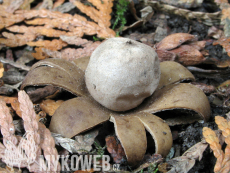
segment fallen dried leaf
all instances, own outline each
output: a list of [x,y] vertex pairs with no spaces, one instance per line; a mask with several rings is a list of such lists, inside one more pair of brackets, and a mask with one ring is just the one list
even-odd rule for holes
[[223,31],[219,29],[214,26],[213,26],[209,28],[208,32],[208,36],[211,37],[215,38],[216,39],[220,39],[223,35]]
[[156,51],[158,55],[158,57],[160,61],[160,62],[167,61],[175,61],[176,57],[176,54],[172,52],[165,50],[157,49]]
[[48,100],[43,100],[40,104],[41,109],[51,116],[52,116],[58,107],[65,101],[61,100],[53,101],[55,100],[46,99]]
[[193,47],[194,48],[198,50],[201,50],[205,48],[206,42],[207,41],[194,41],[188,44],[188,45]]
[[202,63],[205,59],[205,57],[201,54],[199,50],[198,50],[192,46],[186,45],[181,45],[180,47],[169,51],[172,52],[176,54],[177,54],[177,56],[176,61],[177,61],[183,65],[186,66],[192,65],[196,65]]
[[214,86],[212,85],[208,85],[204,83],[196,82],[192,82],[192,84],[201,89],[204,93],[208,94],[212,93],[216,90]]
[[107,136],[109,137],[105,137],[107,138],[105,139],[108,152],[110,153],[112,157],[114,162],[118,164],[119,164],[123,163],[126,159],[125,153],[123,148],[122,146],[114,136]]
[[77,153],[81,154],[86,152],[90,152],[92,150],[92,146],[94,142],[95,138],[98,134],[98,130],[94,130],[92,131],[87,133],[83,135],[81,135],[75,136],[75,140],[69,138],[65,138],[63,137],[59,134],[52,133],[53,138],[54,137],[56,145],[60,145],[71,153]]
[[185,33],[174,33],[176,34],[172,34],[163,39],[161,42],[156,45],[156,49],[170,50],[175,48],[179,46],[185,42],[187,41],[191,41],[195,39],[196,37],[193,35]]
[[141,14],[141,17],[143,21],[143,25],[144,24],[153,16],[154,12],[151,6],[148,6],[144,7],[144,8],[140,10]]
[[202,158],[203,153],[205,149],[206,149],[208,145],[205,141],[202,141],[189,148],[182,156],[174,158],[168,161],[167,163],[172,166],[170,170],[170,171],[166,172],[169,173],[181,172],[185,173],[189,172],[190,169],[195,165],[195,161],[198,160],[200,161]]

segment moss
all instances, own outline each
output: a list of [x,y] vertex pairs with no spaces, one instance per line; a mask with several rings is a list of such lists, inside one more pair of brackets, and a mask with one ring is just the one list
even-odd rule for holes
[[119,28],[117,30],[116,35],[118,36],[122,31],[122,30],[126,23],[127,22],[125,16],[125,12],[127,11],[129,2],[126,0],[118,0],[118,2],[116,4],[116,18],[112,28],[114,31],[115,27],[119,26]]

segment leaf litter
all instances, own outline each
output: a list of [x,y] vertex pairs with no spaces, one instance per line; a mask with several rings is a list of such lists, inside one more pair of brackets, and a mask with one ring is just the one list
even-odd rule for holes
[[[1,32],[0,41],[0,48],[2,53],[11,46],[13,53],[6,54],[10,59],[2,58],[6,56],[1,53],[1,72],[6,76],[1,78],[1,82],[0,93],[8,95],[12,97],[0,96],[6,103],[12,107],[14,119],[15,114],[22,117],[19,100],[15,95],[24,76],[30,69],[32,59],[22,58],[22,63],[12,56],[18,46],[27,46],[34,52],[29,52],[35,59],[39,60],[51,57],[62,58],[68,60],[76,60],[76,57],[81,58],[90,56],[93,51],[101,42],[83,38],[83,35],[97,35],[97,37],[115,37],[115,32],[110,27],[112,7],[112,2],[106,1],[104,5],[100,1],[90,2],[93,4],[88,6],[77,1],[66,2],[62,0],[51,1],[45,0],[33,6],[34,0],[19,0],[15,1],[4,1],[0,6],[0,28]],[[154,11],[154,15],[151,10],[146,10],[145,18],[139,18],[135,11],[140,11],[139,4],[129,3],[133,5],[132,10],[136,21],[124,28],[129,32],[133,30],[141,31],[134,27],[142,28],[143,32],[137,33],[133,37],[138,40],[153,47],[158,49],[162,61],[169,60],[179,62],[187,66],[196,76],[197,82],[192,84],[202,89],[209,97],[212,104],[217,102],[212,102],[212,98],[219,99],[221,108],[228,110],[229,91],[228,82],[226,78],[229,74],[229,59],[219,58],[221,56],[213,54],[210,50],[205,52],[207,45],[215,45],[213,49],[217,52],[226,51],[226,56],[229,52],[228,47],[229,42],[228,38],[229,28],[229,5],[227,1],[215,1],[216,4],[220,6],[221,12],[194,12],[190,7],[197,7],[201,5],[198,1],[194,1],[187,5],[184,1],[171,2],[167,1],[161,2],[148,2]],[[154,31],[150,34],[144,33],[145,29],[142,25],[148,27],[156,13],[156,8],[158,11],[169,12],[173,14],[179,14],[189,20],[194,19],[202,22],[206,25],[210,26],[214,25],[216,28],[210,28],[209,36],[203,40],[192,40],[176,42],[176,47],[169,50],[156,48],[160,41],[165,37],[167,38],[165,34],[158,40],[156,34],[162,31]],[[48,115],[52,115],[63,100],[53,99],[61,93],[63,89],[47,86],[43,88],[28,90],[28,93],[34,102],[38,102],[43,110],[40,114],[44,114],[44,110]],[[184,153],[181,157],[173,158],[165,163],[167,164],[165,170],[174,169],[179,169],[184,173],[194,166],[195,160],[199,160],[202,156],[203,151],[207,144],[202,141],[200,150],[193,149],[189,150],[189,154]],[[80,135],[78,141],[82,141],[74,145],[76,150],[79,146],[86,149],[86,153],[91,151],[95,137],[89,139],[90,143],[87,143],[87,139]],[[75,6],[90,17],[68,14]],[[142,164],[136,172],[149,169],[153,163],[162,163],[162,161]],[[54,146],[53,142],[49,140],[44,144],[41,139],[39,146],[44,149],[45,147]],[[44,134],[49,134],[43,125],[39,125],[41,135],[47,139]],[[213,118],[216,114],[215,111],[220,109],[212,106],[214,113]],[[1,145],[1,154],[7,146]],[[168,27],[166,34],[170,36],[171,33]],[[208,69],[210,63],[216,66]],[[32,165],[31,169],[36,170],[37,166]],[[215,57],[214,61],[210,62],[210,57]],[[36,115],[36,121],[39,121],[40,117]],[[105,10],[105,5],[109,6],[109,9]],[[220,21],[224,28],[219,27]],[[218,81],[213,81],[214,78],[219,78]],[[74,143],[71,138],[67,140]],[[205,63],[207,68],[202,68]],[[97,15],[91,15],[93,11]],[[190,31],[183,33],[191,34]],[[173,39],[175,44],[177,38]],[[85,65],[79,67],[84,69]],[[12,121],[9,122],[13,128]],[[68,148],[74,148],[70,146],[65,146]],[[18,141],[23,140],[17,137]],[[48,155],[45,150],[44,155]],[[226,169],[222,164],[222,169]],[[183,35],[181,32],[177,35]],[[15,139],[11,133],[12,139]],[[224,49],[220,49],[221,45]],[[51,96],[52,100],[47,96]],[[26,162],[22,162],[26,166]],[[86,62],[82,61],[83,65]],[[186,166],[185,162],[189,163]],[[160,170],[160,165],[157,169]],[[6,166],[5,170],[9,169]],[[223,30],[225,34],[223,37]],[[45,92],[50,90],[47,94]]]

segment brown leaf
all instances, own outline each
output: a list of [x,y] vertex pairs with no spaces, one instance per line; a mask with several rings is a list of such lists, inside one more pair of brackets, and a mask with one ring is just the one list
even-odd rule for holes
[[55,100],[46,99],[48,100],[43,100],[40,105],[41,109],[51,116],[52,116],[58,107],[65,101],[61,100],[53,101]]
[[105,137],[107,138],[105,139],[108,152],[110,153],[112,157],[114,162],[118,164],[121,164],[126,158],[124,150],[122,147],[122,146],[119,142],[114,136],[107,136],[109,137]]
[[158,55],[158,57],[160,61],[160,62],[167,61],[175,61],[176,57],[176,54],[172,52],[165,50],[157,49],[156,51]]
[[81,154],[86,152],[90,152],[92,150],[92,146],[94,142],[96,137],[98,134],[98,130],[93,130],[83,135],[79,135],[75,136],[75,140],[67,138],[62,137],[60,134],[53,134],[54,139],[56,144],[61,146],[67,150],[71,153],[77,153]]
[[175,48],[179,46],[185,42],[187,41],[191,41],[195,39],[195,36],[190,34],[184,33],[174,33],[176,34],[172,34],[166,37],[160,42],[156,45],[156,47],[157,49],[170,50]]
[[177,59],[176,61],[180,62],[182,65],[187,66],[192,65],[196,65],[202,63],[205,59],[205,57],[201,54],[199,50],[198,50],[192,46],[186,45],[181,45],[180,47],[169,51],[172,52],[176,54],[177,54]]
[[189,172],[190,169],[195,165],[195,161],[198,160],[200,161],[202,157],[204,151],[207,147],[209,145],[205,142],[202,141],[189,148],[182,156],[174,158],[168,161],[167,163],[173,167],[168,172],[168,173],[181,172],[185,173]]
[[192,82],[192,84],[201,89],[204,93],[208,94],[212,93],[216,90],[214,86],[212,85],[208,85],[204,83],[196,82]]
[[222,30],[215,27],[215,26],[211,26],[213,27],[210,27],[208,31],[208,36],[210,37],[214,37],[212,38],[218,39],[222,37],[223,35],[223,31]]
[[206,45],[206,41],[194,41],[188,44],[189,45],[198,50],[200,50],[204,49],[205,45]]

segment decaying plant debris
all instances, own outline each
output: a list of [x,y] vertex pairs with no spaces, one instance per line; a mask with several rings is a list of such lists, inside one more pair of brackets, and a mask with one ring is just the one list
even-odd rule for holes
[[[62,164],[59,155],[66,159],[69,166],[68,155],[84,156],[91,155],[109,155],[111,167],[110,172],[114,171],[113,164],[119,164],[121,171],[138,173],[149,172],[219,172],[229,172],[229,113],[230,100],[229,66],[230,6],[227,0],[203,1],[174,1],[162,0],[158,1],[106,0],[90,0],[86,1],[72,0],[5,0],[0,2],[0,123],[2,136],[0,146],[0,157],[6,165],[0,171],[11,172],[20,172],[24,171],[41,172],[41,168],[48,168],[52,171],[60,172]],[[106,108],[93,99],[85,84],[85,74],[91,54],[108,39],[117,36],[135,40],[149,46],[157,52],[160,61],[161,77],[155,92],[138,106],[128,111],[116,112]],[[143,66],[139,66],[127,70],[138,73]],[[87,172],[97,172],[93,166]],[[100,157],[98,166],[102,166]],[[122,55],[120,60],[126,60]],[[107,72],[112,74],[110,68]],[[49,161],[50,165],[44,164]]]

